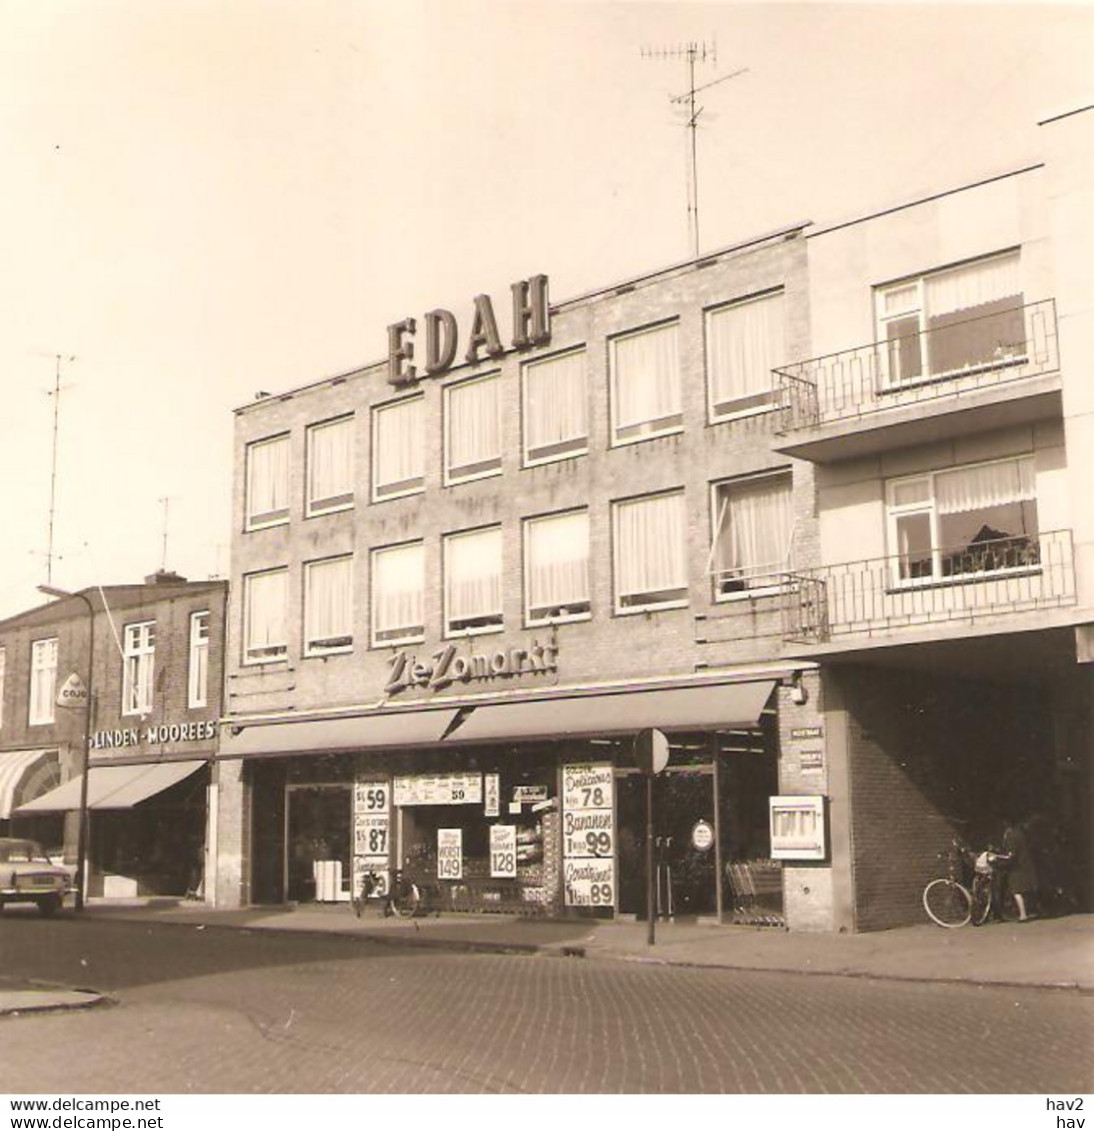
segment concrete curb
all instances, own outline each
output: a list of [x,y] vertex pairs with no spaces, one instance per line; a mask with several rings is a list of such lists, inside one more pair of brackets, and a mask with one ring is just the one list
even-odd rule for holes
[[13,1017],[27,1014],[87,1009],[110,1003],[111,999],[105,995],[92,990],[45,987],[31,987],[14,990],[0,990],[0,1017]]

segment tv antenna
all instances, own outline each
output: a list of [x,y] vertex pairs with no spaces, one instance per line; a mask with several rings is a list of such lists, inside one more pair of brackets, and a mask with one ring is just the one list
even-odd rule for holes
[[53,398],[53,421],[50,495],[47,552],[47,585],[52,582],[53,543],[56,494],[60,396],[62,391],[70,387],[61,385],[62,363],[66,361],[70,362],[75,360],[76,355],[67,355],[55,354],[55,382],[52,390],[47,390],[45,395]]
[[747,72],[749,68],[743,67],[698,86],[694,83],[696,63],[717,64],[716,43],[691,41],[673,47],[643,48],[641,52],[643,58],[660,59],[686,59],[689,83],[687,91],[670,97],[670,102],[677,106],[686,106],[685,126],[690,132],[689,160],[687,168],[687,207],[689,239],[694,257],[699,257],[699,218],[697,152],[697,125],[704,108],[696,104],[695,94]]
[[168,527],[169,505],[170,497],[163,497],[158,500],[163,506],[162,556],[161,561],[161,571],[166,571],[168,539]]

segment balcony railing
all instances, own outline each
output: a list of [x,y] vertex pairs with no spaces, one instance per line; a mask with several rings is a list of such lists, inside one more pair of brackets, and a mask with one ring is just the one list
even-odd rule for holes
[[841,636],[872,636],[904,628],[1068,605],[1075,601],[1075,581],[1071,531],[1065,530],[996,540],[954,548],[937,548],[921,555],[900,555],[836,564],[785,575],[783,593],[783,636],[786,641],[820,644]]
[[1055,301],[1050,299],[1026,305],[1010,307],[977,317],[948,321],[912,335],[896,338],[777,368],[773,371],[781,416],[780,431],[784,433],[867,417],[873,414],[1052,372],[1059,368]]

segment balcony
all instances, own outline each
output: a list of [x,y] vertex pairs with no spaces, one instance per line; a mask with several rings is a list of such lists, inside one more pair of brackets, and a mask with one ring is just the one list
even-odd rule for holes
[[857,457],[1059,415],[1061,408],[1060,381],[1055,303],[1051,299],[1020,306],[1012,306],[973,318],[942,320],[920,332],[774,369],[773,373],[780,412],[780,433],[773,446],[779,451],[820,463]]
[[900,555],[836,564],[786,575],[782,597],[783,639],[787,642],[823,645],[842,637],[860,640],[914,627],[975,620],[1074,604],[1076,595],[1071,531],[1067,530],[994,540],[955,548],[936,548],[917,558]]

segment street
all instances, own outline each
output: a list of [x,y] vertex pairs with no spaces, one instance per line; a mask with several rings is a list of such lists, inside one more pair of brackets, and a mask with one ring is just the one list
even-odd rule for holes
[[751,1092],[1082,1093],[1093,1088],[1094,1000],[1077,992],[886,982],[870,979],[685,968],[615,961],[537,956],[460,954],[335,937],[64,917],[50,921],[9,911],[0,918],[0,971],[5,979],[22,978],[106,991],[116,1004],[81,1011],[1,1018],[5,1089],[11,1093],[72,1092]]

